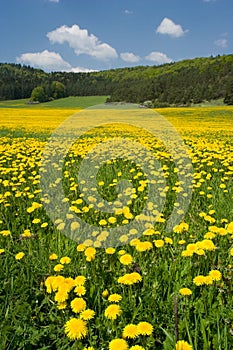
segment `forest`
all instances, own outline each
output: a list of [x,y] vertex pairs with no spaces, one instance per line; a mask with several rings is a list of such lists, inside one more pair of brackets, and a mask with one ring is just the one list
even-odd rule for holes
[[[46,73],[42,70],[18,64],[0,63],[0,100],[9,100],[26,98],[30,98],[34,88],[42,87],[45,95],[45,99],[50,99],[71,96],[80,96],[109,95],[108,102],[121,101],[137,103],[143,103],[150,100],[154,107],[160,107],[172,105],[180,106],[220,99],[223,99],[226,104],[233,104],[233,55],[223,55],[223,56],[195,58],[157,66],[141,66],[126,68],[121,68],[89,73],[57,72]],[[61,91],[55,91],[53,87],[59,87]]]

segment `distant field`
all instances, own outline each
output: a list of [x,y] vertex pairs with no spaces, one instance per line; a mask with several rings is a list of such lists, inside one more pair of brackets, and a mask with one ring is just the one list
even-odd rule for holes
[[44,103],[35,104],[35,105],[27,103],[29,99],[14,100],[4,101],[0,101],[0,108],[53,108],[51,109],[58,108],[72,108],[70,109],[78,108],[78,109],[82,108],[86,108],[94,105],[101,104],[105,102],[108,96],[80,96],[76,97],[69,97]]

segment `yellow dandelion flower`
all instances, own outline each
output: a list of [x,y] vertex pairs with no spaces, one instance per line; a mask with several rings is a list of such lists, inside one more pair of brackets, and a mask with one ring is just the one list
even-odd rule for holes
[[49,256],[49,260],[53,261],[54,260],[58,259],[58,258],[57,254],[53,253]]
[[94,260],[96,253],[96,249],[93,247],[89,247],[85,249],[84,253],[86,257],[86,261],[90,262],[90,261]]
[[122,338],[128,338],[135,339],[139,334],[138,330],[138,326],[133,324],[128,324],[130,325],[125,326],[123,330],[122,336],[124,337]]
[[109,344],[109,350],[128,350],[128,346],[127,342],[123,339],[117,338],[119,339],[116,339],[112,340]]
[[116,249],[111,247],[107,248],[106,247],[105,252],[106,254],[111,255],[115,253]]
[[84,285],[86,280],[86,277],[82,275],[77,276],[74,280],[74,284],[77,286],[78,285]]
[[99,222],[100,227],[101,226],[103,226],[107,225],[107,221],[105,219],[101,219]]
[[25,229],[21,236],[27,238],[31,237],[32,235],[29,229]]
[[201,275],[196,276],[193,280],[193,283],[198,286],[204,285],[205,283],[205,276]]
[[56,272],[60,272],[64,267],[62,264],[58,264],[54,266],[54,271]]
[[173,242],[172,238],[168,237],[165,237],[165,243],[172,245],[173,243]]
[[164,240],[153,240],[154,244],[156,247],[157,248],[162,248],[164,245]]
[[183,340],[179,340],[176,344],[176,350],[192,350],[193,348],[189,343]]
[[25,255],[25,253],[24,252],[20,252],[16,254],[15,257],[16,260],[21,260]]
[[87,309],[83,311],[80,313],[80,318],[86,321],[90,320],[90,319],[94,318],[95,314],[95,311],[94,311],[90,309]]
[[181,240],[179,240],[178,243],[180,245],[182,245],[186,243],[187,242],[183,239]]
[[188,296],[192,294],[192,291],[188,288],[181,288],[179,291],[180,294],[184,296]]
[[140,335],[148,335],[148,336],[152,334],[153,332],[153,327],[150,323],[146,322],[139,322],[137,326],[139,336]]
[[213,284],[213,280],[211,276],[204,276],[204,283],[205,285],[209,285]]
[[215,238],[216,235],[212,232],[207,232],[204,236],[205,239],[211,239]]
[[109,217],[108,220],[108,222],[112,224],[116,223],[116,218],[114,217]]
[[65,278],[63,282],[60,283],[59,288],[59,289],[62,288],[66,290],[68,292],[70,292],[72,288],[73,288],[75,284],[74,283],[74,279],[70,277],[66,278]]
[[209,273],[209,275],[212,279],[214,281],[220,281],[222,279],[222,275],[220,271],[218,270],[211,270]]
[[59,290],[55,295],[55,296],[54,300],[59,303],[63,303],[64,302],[68,299],[68,295],[67,291],[63,289],[59,289]]
[[195,252],[196,254],[200,256],[205,255],[205,253],[204,249],[200,249],[198,248]]
[[193,253],[196,252],[197,248],[198,248],[197,244],[193,243],[189,243],[191,244],[188,244],[186,248],[188,251],[192,251]]
[[79,296],[85,295],[86,291],[85,287],[82,285],[77,285],[74,290],[75,293]]
[[48,294],[52,293],[53,289],[53,286],[54,276],[49,276],[45,281],[45,285],[47,293],[50,293]]
[[137,251],[142,252],[144,252],[152,249],[153,247],[152,243],[148,241],[143,241],[145,242],[138,241],[140,242],[137,242],[135,247]]
[[125,275],[118,278],[118,283],[127,285],[131,285],[135,283],[141,282],[142,281],[142,277],[139,273],[135,272],[127,274],[125,274]]
[[227,223],[226,229],[228,233],[232,234],[233,232],[233,221],[231,222],[228,224]]
[[109,294],[109,293],[107,289],[105,289],[102,293],[102,297],[105,298],[107,298]]
[[212,240],[206,239],[203,240],[198,242],[197,243],[198,248],[203,249],[208,251],[212,251],[216,249],[216,248]]
[[41,222],[41,219],[37,218],[33,219],[32,223],[35,224],[37,224]]
[[219,228],[217,233],[221,236],[224,236],[228,234],[228,233],[227,229],[226,229],[222,227],[220,228]]
[[122,296],[116,293],[115,294],[111,294],[108,298],[108,301],[111,302],[115,302],[115,303],[119,302],[122,298]]
[[5,249],[1,248],[0,250],[0,254],[3,254],[5,251]]
[[86,322],[80,319],[74,318],[73,318],[66,322],[65,327],[65,332],[67,335],[71,340],[75,340],[84,338],[87,334],[87,331]]
[[131,347],[130,346],[129,350],[145,350],[145,348],[139,345],[135,345]]
[[68,264],[72,261],[71,260],[68,256],[65,256],[61,258],[60,261],[61,264]]
[[194,252],[190,250],[184,250],[184,252],[183,250],[181,254],[182,256],[183,257],[189,257],[193,256]]
[[10,230],[2,230],[1,232],[0,230],[0,234],[3,236],[9,236],[11,234]]
[[72,300],[70,306],[71,304],[71,308],[74,313],[79,313],[84,310],[86,309],[86,301],[82,298],[76,298]]
[[129,254],[125,254],[121,256],[120,259],[120,263],[124,265],[130,265],[133,261],[133,257]]
[[77,247],[77,251],[80,252],[81,252],[85,251],[86,247],[84,244],[79,244]]
[[109,305],[105,310],[105,314],[104,312],[105,317],[110,318],[108,319],[115,320],[122,312],[122,311],[119,305],[115,304],[113,304]]

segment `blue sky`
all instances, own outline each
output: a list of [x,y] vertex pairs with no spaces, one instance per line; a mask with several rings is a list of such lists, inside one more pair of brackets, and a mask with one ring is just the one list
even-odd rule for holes
[[80,71],[101,70],[120,67],[129,67],[137,65],[154,65],[197,57],[233,53],[233,0],[227,0],[2,0],[0,8],[0,35],[1,39],[0,62],[19,63],[29,65],[49,71]]

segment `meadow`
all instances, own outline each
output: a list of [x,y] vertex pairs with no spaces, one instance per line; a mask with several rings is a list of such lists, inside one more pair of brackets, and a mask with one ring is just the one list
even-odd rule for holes
[[[233,264],[233,107],[164,108],[156,110],[174,126],[186,145],[192,163],[193,173],[187,172],[181,158],[176,160],[164,143],[141,128],[128,127],[123,123],[106,123],[103,127],[97,114],[95,123],[101,125],[85,133],[70,148],[61,167],[62,178],[55,176],[60,164],[47,160],[55,174],[49,185],[56,203],[56,189],[61,185],[65,191],[59,207],[53,206],[56,216],[53,221],[48,214],[49,196],[41,188],[41,178],[46,170],[41,161],[45,147],[52,132],[71,115],[92,104],[92,100],[83,100],[84,104],[77,107],[73,98],[70,107],[65,109],[65,100],[55,107],[27,106],[22,102],[20,108],[14,101],[0,105],[1,124],[0,129],[0,279],[0,349],[5,350],[35,349],[128,350],[158,349],[171,350],[229,350],[233,348],[232,278]],[[78,171],[83,160],[92,148],[120,135],[123,140],[122,155],[128,154],[125,160],[117,154],[113,159],[100,163],[96,171],[95,185],[89,183],[88,173],[86,183],[79,180]],[[130,140],[134,140],[148,149],[156,161],[143,154],[144,148],[136,149],[138,156],[133,158],[128,147]],[[182,219],[170,231],[165,228],[173,209]],[[108,243],[113,231],[122,228],[122,232],[112,246]],[[156,187],[156,199],[148,201],[151,183]],[[89,224],[92,231],[83,235],[80,220]],[[192,180],[187,189],[179,177],[179,172]],[[184,212],[181,199],[186,199],[190,190],[191,196],[188,208]],[[130,180],[123,188],[124,196],[118,190],[118,184],[123,180]],[[106,202],[114,206],[111,212],[103,211]],[[150,166],[147,172],[142,169],[149,158]],[[63,204],[69,209],[65,214],[59,211]],[[68,227],[73,239],[63,232]],[[136,221],[136,229],[129,226]]]

